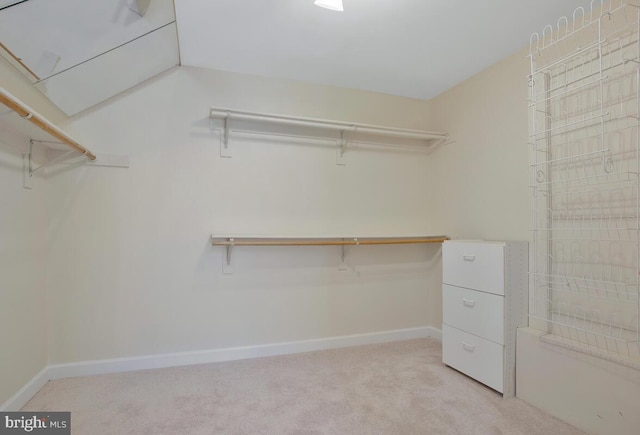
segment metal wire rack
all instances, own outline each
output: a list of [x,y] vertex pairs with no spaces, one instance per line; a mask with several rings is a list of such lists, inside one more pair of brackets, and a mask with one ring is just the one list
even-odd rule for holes
[[544,340],[640,369],[640,46],[640,8],[632,1],[592,0],[590,11],[579,7],[570,18],[564,17],[530,37],[529,107],[530,113],[530,173],[533,196],[533,231],[530,312],[531,323],[542,324],[547,332]]

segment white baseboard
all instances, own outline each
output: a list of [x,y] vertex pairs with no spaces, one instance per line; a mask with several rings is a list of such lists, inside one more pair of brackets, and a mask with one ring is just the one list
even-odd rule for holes
[[441,330],[433,327],[419,327],[352,335],[262,345],[227,348],[199,351],[162,354],[138,357],[98,360],[52,365],[47,366],[5,403],[1,406],[0,411],[17,411],[29,401],[48,381],[72,377],[87,376],[120,372],[192,365],[282,355],[363,345],[431,337],[441,341]]
[[4,412],[17,411],[21,409],[41,388],[49,382],[48,367],[45,367],[34,377],[9,399],[0,406],[0,411]]
[[219,362],[298,353],[362,345],[431,337],[438,339],[442,335],[438,329],[430,327],[418,327],[405,329],[325,338],[251,346],[235,347],[201,351],[162,354],[138,357],[91,361],[54,365],[48,366],[48,373],[51,380],[73,377],[95,375],[119,372],[171,367]]

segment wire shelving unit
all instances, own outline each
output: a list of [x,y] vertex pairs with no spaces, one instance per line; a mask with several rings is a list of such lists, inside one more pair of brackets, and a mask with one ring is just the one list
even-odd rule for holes
[[530,37],[529,107],[530,113],[530,176],[533,195],[533,234],[530,297],[530,323],[546,329],[543,340],[640,369],[640,197],[639,184],[640,162],[640,50],[639,35],[640,9],[633,2],[593,0],[589,11],[579,7],[570,18],[562,17],[557,23]]

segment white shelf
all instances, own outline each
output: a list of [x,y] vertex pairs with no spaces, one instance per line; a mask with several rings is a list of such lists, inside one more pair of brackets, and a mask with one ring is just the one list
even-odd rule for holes
[[[220,157],[231,157],[229,142],[230,133],[233,129],[231,124],[233,120],[254,124],[249,130],[245,127],[237,131],[261,132],[260,125],[271,124],[292,127],[314,129],[318,138],[324,137],[316,132],[321,131],[339,133],[340,137],[335,139],[338,146],[337,164],[345,165],[344,155],[349,144],[356,135],[392,137],[396,139],[420,141],[429,148],[444,144],[449,140],[449,135],[442,132],[406,129],[323,119],[244,111],[222,108],[210,107],[209,119],[222,121],[220,141]],[[212,130],[217,128],[212,125]]]

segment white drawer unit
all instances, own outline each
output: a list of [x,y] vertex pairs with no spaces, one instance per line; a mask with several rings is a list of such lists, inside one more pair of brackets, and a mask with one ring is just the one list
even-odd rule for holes
[[517,327],[526,326],[528,298],[528,244],[523,242],[456,241],[446,241],[443,245],[442,255],[443,261],[443,363],[458,370],[500,392],[506,397],[515,396],[515,343]]

